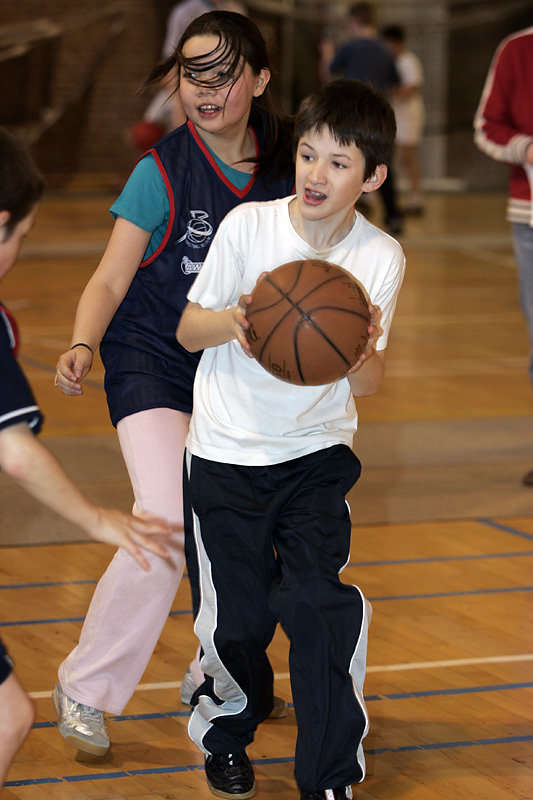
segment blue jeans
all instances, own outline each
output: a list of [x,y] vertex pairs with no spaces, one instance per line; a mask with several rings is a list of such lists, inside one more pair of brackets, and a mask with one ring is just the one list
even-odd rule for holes
[[533,227],[523,223],[513,223],[514,250],[519,272],[520,299],[527,323],[529,332],[530,354],[529,372],[531,381],[533,385]]

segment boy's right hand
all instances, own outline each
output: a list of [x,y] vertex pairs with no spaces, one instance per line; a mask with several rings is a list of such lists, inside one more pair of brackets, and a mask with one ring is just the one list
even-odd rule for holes
[[73,396],[83,394],[81,383],[90,370],[93,362],[93,355],[87,347],[75,347],[62,354],[59,358],[56,367],[56,373],[54,381],[55,385],[59,388],[62,393]]
[[[232,309],[234,325],[236,337],[245,353],[250,358],[254,358],[251,348],[246,335],[246,330],[249,328],[250,324],[246,317],[247,306],[252,302],[253,297],[251,293],[240,297],[238,306]],[[255,286],[269,273],[267,271],[263,271],[259,276]]]
[[246,317],[246,309],[252,299],[252,294],[240,296],[239,305],[232,309],[233,324],[235,335],[243,350],[248,357],[253,358],[250,345],[246,336],[246,331],[250,324]]

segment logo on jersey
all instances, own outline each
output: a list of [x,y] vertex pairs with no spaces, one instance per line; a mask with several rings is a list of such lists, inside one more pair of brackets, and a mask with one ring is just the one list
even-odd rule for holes
[[187,224],[186,232],[178,240],[178,242],[184,242],[192,248],[201,248],[207,245],[213,232],[213,227],[208,220],[208,212],[200,210],[190,210],[191,218]]
[[190,260],[187,256],[183,256],[181,263],[181,269],[184,274],[187,275],[199,273],[202,266],[204,262],[194,262]]

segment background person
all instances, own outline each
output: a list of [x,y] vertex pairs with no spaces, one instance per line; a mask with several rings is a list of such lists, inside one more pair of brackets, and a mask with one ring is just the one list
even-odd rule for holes
[[[494,56],[488,73],[474,121],[474,142],[488,157],[510,164],[509,193],[507,208],[507,218],[512,224],[514,249],[518,270],[520,297],[528,328],[530,349],[529,376],[533,384],[533,134],[533,26],[512,34],[501,42]],[[533,469],[523,477],[524,484],[533,488]]]
[[425,115],[424,103],[421,88],[424,82],[423,68],[420,59],[407,46],[405,29],[398,25],[388,25],[382,31],[382,39],[392,52],[400,81],[390,99],[395,115],[397,128],[396,141],[396,148],[399,164],[408,182],[407,198],[402,205],[403,212],[407,214],[420,215],[423,211],[423,198],[418,151],[424,129]]
[[[393,57],[379,37],[375,7],[369,2],[359,2],[350,6],[348,13],[349,40],[336,50],[332,39],[325,39],[321,44],[320,71],[323,80],[327,80],[333,75],[359,80],[380,91],[390,100],[400,81]],[[390,166],[387,178],[379,188],[384,207],[384,226],[391,235],[398,236],[403,232],[403,224],[402,213],[398,205],[394,171]]]

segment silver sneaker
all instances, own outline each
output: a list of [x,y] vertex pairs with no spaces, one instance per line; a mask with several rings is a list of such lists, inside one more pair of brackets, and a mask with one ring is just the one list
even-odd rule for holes
[[100,710],[77,702],[64,693],[59,681],[51,694],[58,717],[58,731],[67,741],[83,751],[94,755],[103,756],[109,750],[110,742],[104,719],[104,712]]
[[[180,688],[180,697],[182,704],[190,706],[191,704],[192,697],[198,686],[195,681],[190,668],[187,668],[186,672],[182,680]],[[286,717],[288,714],[288,707],[286,702],[280,697],[274,696],[274,704],[273,709],[270,715],[270,719],[278,719]]]

